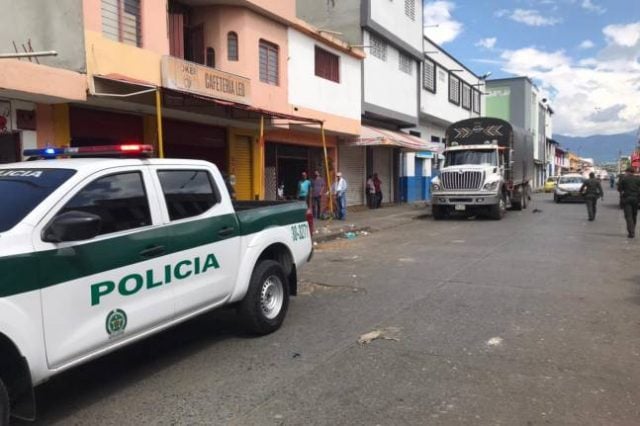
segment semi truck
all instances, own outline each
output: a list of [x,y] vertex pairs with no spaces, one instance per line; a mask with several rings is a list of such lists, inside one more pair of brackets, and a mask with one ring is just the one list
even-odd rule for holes
[[440,174],[432,180],[432,212],[434,220],[442,220],[456,211],[471,216],[484,214],[495,220],[503,219],[507,209],[521,210],[527,208],[531,189],[530,185],[533,175],[533,138],[530,133],[501,119],[488,117],[481,117],[464,120],[454,123],[447,128],[444,155],[444,163],[440,170]]

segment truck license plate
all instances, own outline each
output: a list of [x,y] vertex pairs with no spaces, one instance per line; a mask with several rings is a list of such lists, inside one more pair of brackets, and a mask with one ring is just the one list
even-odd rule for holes
[[455,210],[458,211],[465,211],[466,209],[466,205],[462,204],[456,204],[455,206]]

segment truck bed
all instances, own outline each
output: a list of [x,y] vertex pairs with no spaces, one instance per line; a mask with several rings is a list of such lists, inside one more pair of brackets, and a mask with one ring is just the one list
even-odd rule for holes
[[233,205],[237,215],[240,226],[241,233],[245,235],[250,233],[254,233],[273,226],[284,226],[295,223],[306,222],[306,218],[307,206],[305,202],[299,201],[234,201]]

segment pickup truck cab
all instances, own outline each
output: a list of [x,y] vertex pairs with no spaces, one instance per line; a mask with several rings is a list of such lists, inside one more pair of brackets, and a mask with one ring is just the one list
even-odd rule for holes
[[65,158],[0,165],[0,343],[0,426],[8,424],[10,414],[21,419],[35,419],[34,387],[56,374],[141,339],[214,308],[234,303],[249,331],[260,336],[278,330],[286,315],[290,295],[296,295],[298,270],[312,257],[312,243],[305,202],[262,202],[232,203],[220,171],[211,163],[195,160],[136,158]]

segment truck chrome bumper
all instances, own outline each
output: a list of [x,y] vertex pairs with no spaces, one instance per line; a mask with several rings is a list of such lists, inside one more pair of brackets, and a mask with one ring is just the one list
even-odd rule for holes
[[478,206],[485,206],[498,204],[499,198],[497,193],[458,193],[454,194],[448,193],[432,193],[432,205],[453,206],[457,205]]

